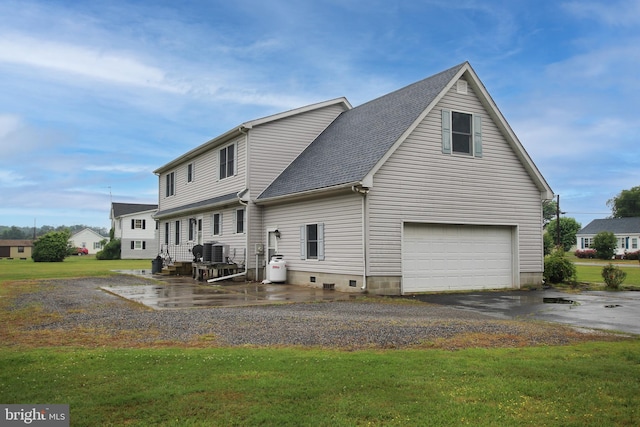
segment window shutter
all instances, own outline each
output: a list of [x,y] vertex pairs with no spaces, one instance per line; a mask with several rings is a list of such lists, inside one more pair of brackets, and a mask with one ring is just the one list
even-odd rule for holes
[[146,248],[146,241],[142,241],[142,249],[145,250]]
[[303,225],[300,228],[300,258],[303,260],[307,259],[306,258],[306,227],[307,226]]
[[131,241],[131,245],[130,245],[132,250],[135,249],[135,242],[133,241]]
[[442,150],[443,154],[451,154],[451,120],[450,111],[442,109]]
[[478,115],[473,115],[474,124],[473,122],[474,132],[474,153],[475,157],[482,157],[482,116]]
[[131,219],[131,229],[135,229],[135,220],[133,219]]
[[144,218],[142,221],[142,228],[143,230],[146,229],[146,221]]
[[322,261],[325,259],[324,242],[324,225],[323,223],[319,223],[318,225],[317,223],[317,231],[318,237],[317,235],[318,243],[317,241],[318,247],[318,261]]

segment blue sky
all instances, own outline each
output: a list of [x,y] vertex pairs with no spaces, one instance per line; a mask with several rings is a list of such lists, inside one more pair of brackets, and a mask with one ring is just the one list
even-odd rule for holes
[[468,60],[554,191],[561,196],[561,209],[583,224],[610,215],[606,200],[640,183],[640,25],[640,0],[577,1],[517,0],[398,0],[350,0],[122,1],[0,0],[0,225],[88,225],[108,228],[110,202],[157,203],[158,183],[153,170],[189,150],[243,122],[320,101],[345,96],[354,106]]

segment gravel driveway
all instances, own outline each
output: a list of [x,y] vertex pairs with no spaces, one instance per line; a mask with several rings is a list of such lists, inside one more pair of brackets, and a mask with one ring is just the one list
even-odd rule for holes
[[528,321],[500,320],[476,312],[390,298],[364,298],[356,301],[281,304],[247,307],[219,308],[205,308],[155,311],[100,290],[101,286],[148,284],[145,279],[133,276],[122,275],[105,278],[91,278],[42,281],[28,292],[20,293],[11,303],[8,309],[13,310],[29,307],[41,307],[47,319],[44,323],[21,326],[26,331],[55,331],[61,336],[70,338],[89,333],[112,336],[127,335],[130,343],[142,346],[149,345],[234,346],[244,345],[263,346],[289,345],[326,347],[350,349],[378,348],[436,347],[449,349],[473,346],[497,346],[556,345],[596,339],[620,339],[600,333],[580,331],[566,326]]

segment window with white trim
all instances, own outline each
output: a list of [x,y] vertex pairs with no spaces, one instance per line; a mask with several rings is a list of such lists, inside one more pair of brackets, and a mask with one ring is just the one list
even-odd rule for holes
[[195,218],[191,218],[189,219],[188,232],[188,241],[195,241],[197,220]]
[[441,113],[442,121],[442,152],[445,154],[454,154],[467,155],[475,157],[482,157],[482,116],[465,112],[445,110],[443,109]]
[[631,248],[634,249],[638,249],[638,239],[636,238],[632,238],[631,241]]
[[219,150],[219,179],[223,179],[235,175],[235,144],[231,144]]
[[146,220],[142,219],[132,219],[131,222],[131,228],[134,229],[146,229]]
[[213,213],[212,216],[212,233],[215,237],[216,236],[222,235],[222,213]]
[[175,174],[176,173],[172,172],[166,175],[166,186],[165,197],[169,197],[175,195]]
[[165,222],[165,227],[164,240],[164,244],[167,245],[169,244],[170,236],[170,224],[167,220],[167,222]]
[[187,165],[187,182],[193,182],[195,178],[195,172],[194,163],[191,163]]
[[137,240],[138,241],[131,241],[131,249],[134,250],[145,250],[146,248],[146,242]]
[[243,209],[238,209],[236,210],[235,223],[235,232],[238,234],[243,234],[245,231],[245,210]]
[[300,258],[304,260],[317,260],[321,261],[325,259],[324,242],[324,223],[316,223],[314,224],[307,224],[300,227]]
[[180,226],[181,224],[179,220],[178,220],[176,221],[175,222],[175,237],[174,244],[179,245],[180,243]]

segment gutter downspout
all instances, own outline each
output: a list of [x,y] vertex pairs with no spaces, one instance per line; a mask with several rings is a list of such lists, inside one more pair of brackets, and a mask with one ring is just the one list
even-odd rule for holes
[[351,190],[362,195],[362,222],[361,220],[362,247],[363,265],[362,280],[363,284],[361,288],[365,292],[367,288],[367,263],[366,240],[366,197],[369,191],[369,187],[365,187],[361,185],[353,185]]
[[[242,192],[238,193],[238,199],[240,203],[246,207],[246,213],[245,250],[245,269],[244,274],[246,274],[249,268],[249,252],[250,222],[250,195],[245,203],[243,198],[249,191],[249,184],[250,156],[248,128],[241,126],[237,130],[245,136],[245,190]],[[256,259],[256,281],[258,272],[257,257]]]

